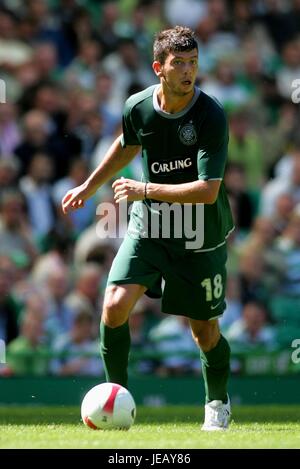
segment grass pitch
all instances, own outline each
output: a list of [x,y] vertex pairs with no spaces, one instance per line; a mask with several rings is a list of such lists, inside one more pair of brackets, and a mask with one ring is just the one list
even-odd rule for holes
[[173,406],[154,408],[140,406],[137,410],[137,418],[133,427],[128,431],[94,431],[84,426],[80,420],[80,409],[72,407],[18,407],[8,406],[0,408],[0,448],[80,449],[98,449],[105,448],[116,449],[135,448],[164,449],[209,448],[300,448],[300,406],[234,406],[233,410],[234,414],[230,429],[226,432],[209,433],[200,431],[200,426],[203,420],[203,409],[190,406]]

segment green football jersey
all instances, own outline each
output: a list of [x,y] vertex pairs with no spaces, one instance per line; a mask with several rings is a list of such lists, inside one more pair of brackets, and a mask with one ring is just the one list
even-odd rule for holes
[[[220,104],[196,87],[194,95],[188,106],[178,113],[171,114],[161,110],[158,102],[157,95],[160,85],[154,85],[130,97],[125,103],[123,117],[123,134],[121,142],[124,147],[131,145],[142,145],[143,181],[165,184],[178,184],[201,180],[222,180],[227,157],[228,137],[228,128],[225,113]],[[216,202],[212,204],[172,204],[148,199],[134,202],[130,219],[128,234],[137,238],[142,237],[164,238],[180,249],[190,249],[197,252],[212,250],[225,243],[226,239],[233,228],[232,216],[224,185],[222,181]]]

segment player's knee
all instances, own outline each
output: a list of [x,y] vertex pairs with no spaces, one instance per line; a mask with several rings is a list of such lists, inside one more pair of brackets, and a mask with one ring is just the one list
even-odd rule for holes
[[127,310],[121,301],[114,301],[113,299],[108,301],[104,304],[101,319],[107,327],[115,328],[120,326],[125,323],[128,317],[128,313]]
[[193,336],[194,340],[195,341],[197,346],[205,352],[207,352],[211,350],[217,345],[219,338],[219,333],[216,333],[212,330],[205,328],[204,329],[196,332],[197,333],[193,332]]
[[194,339],[198,347],[205,352],[207,352],[211,350],[216,346],[217,343],[218,342],[210,337],[196,336],[198,337],[194,337]]

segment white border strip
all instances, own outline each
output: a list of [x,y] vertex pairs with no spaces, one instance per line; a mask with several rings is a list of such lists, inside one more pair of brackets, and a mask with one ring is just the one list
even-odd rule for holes
[[193,251],[193,253],[206,252],[208,252],[213,251],[217,249],[225,244],[227,239],[234,230],[235,228],[234,226],[227,234],[225,237],[225,240],[223,242],[212,248],[205,249],[201,250],[202,249]]

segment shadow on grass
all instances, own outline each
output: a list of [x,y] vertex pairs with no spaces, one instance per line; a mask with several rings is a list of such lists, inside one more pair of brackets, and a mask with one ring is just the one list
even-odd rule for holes
[[[80,409],[76,407],[60,406],[62,407],[20,407],[8,406],[4,408],[0,407],[0,425],[81,425]],[[137,415],[136,424],[143,424],[154,425],[166,423],[175,424],[198,424],[203,421],[204,413],[204,409],[193,406],[176,406],[160,407],[154,408],[140,406],[137,410]],[[300,406],[273,406],[234,406],[233,411],[233,418],[236,424],[251,423],[281,423],[300,422]]]

